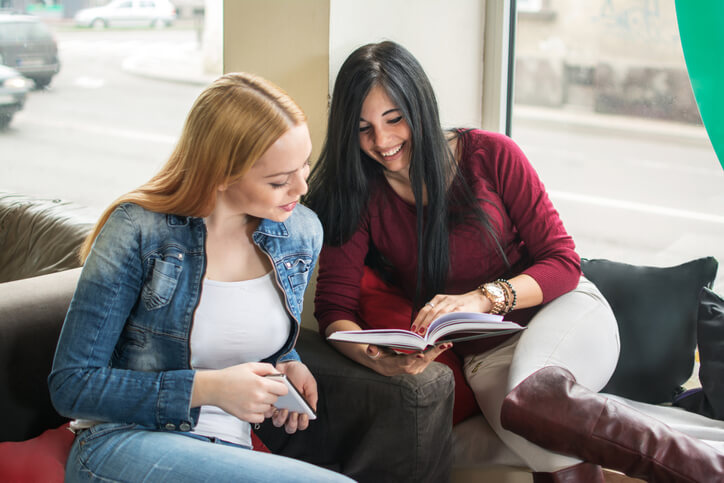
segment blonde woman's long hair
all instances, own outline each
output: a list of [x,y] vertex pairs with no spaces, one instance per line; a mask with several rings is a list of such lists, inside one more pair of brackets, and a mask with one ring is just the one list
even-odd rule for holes
[[81,247],[79,255],[82,264],[84,263],[96,238],[113,211],[122,203],[131,202],[155,212],[197,217],[207,216],[214,208],[218,186],[233,182],[243,176],[280,136],[293,126],[306,122],[306,115],[287,93],[269,81],[249,73],[230,73],[220,77],[201,93],[191,108],[179,140],[170,158],[156,175],[140,187],[116,199],[105,211]]

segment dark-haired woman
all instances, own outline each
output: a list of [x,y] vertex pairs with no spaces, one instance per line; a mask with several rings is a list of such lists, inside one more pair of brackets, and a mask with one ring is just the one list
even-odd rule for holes
[[[457,130],[447,133],[441,129],[435,95],[421,66],[407,50],[392,41],[363,46],[352,53],[342,66],[334,86],[326,144],[312,174],[306,203],[319,214],[326,234],[321,256],[315,306],[322,333],[390,325],[388,320],[364,320],[364,262],[378,268],[407,298],[413,317],[405,328],[422,333],[434,318],[451,311],[474,311],[507,314],[507,318],[528,325],[520,334],[456,345],[455,352],[464,358],[465,376],[486,419],[504,445],[533,470],[537,481],[603,481],[600,465],[654,481],[715,481],[724,472],[724,456],[713,448],[623,404],[597,394],[613,373],[619,353],[617,324],[606,301],[594,285],[581,276],[580,259],[537,174],[519,148],[506,136],[475,130]],[[420,372],[452,345],[447,342],[426,353],[398,356],[371,346],[339,343],[337,349],[354,360],[384,375]]]

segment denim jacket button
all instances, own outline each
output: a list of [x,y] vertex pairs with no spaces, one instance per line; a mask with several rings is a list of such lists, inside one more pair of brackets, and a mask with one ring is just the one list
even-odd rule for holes
[[184,432],[186,432],[190,430],[191,428],[190,424],[186,422],[184,422],[179,425],[179,429]]
[[175,424],[171,423],[167,423],[165,426],[165,429],[170,430],[175,430],[176,428]]
[[286,268],[288,269],[292,267],[292,266],[291,262],[286,262],[285,265]]
[[178,254],[178,259],[181,260],[183,260],[183,254],[181,253]]

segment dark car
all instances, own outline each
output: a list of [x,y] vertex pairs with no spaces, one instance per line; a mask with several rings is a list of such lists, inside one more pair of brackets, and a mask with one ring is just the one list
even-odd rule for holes
[[47,26],[36,17],[27,15],[0,14],[0,63],[12,68],[36,82],[36,87],[41,88],[49,84],[54,76],[59,70],[60,66],[56,41]]
[[13,115],[18,111],[23,108],[29,88],[32,86],[31,81],[24,77],[17,71],[6,66],[0,65],[0,129],[6,128],[12,119]]

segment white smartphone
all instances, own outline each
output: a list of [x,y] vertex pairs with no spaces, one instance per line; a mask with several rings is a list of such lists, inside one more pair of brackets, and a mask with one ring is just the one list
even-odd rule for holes
[[284,382],[288,390],[287,394],[278,398],[274,405],[277,409],[285,409],[302,414],[306,414],[310,420],[316,419],[316,414],[306,400],[289,379],[288,379],[285,374],[268,374],[264,377],[269,377],[276,378]]

